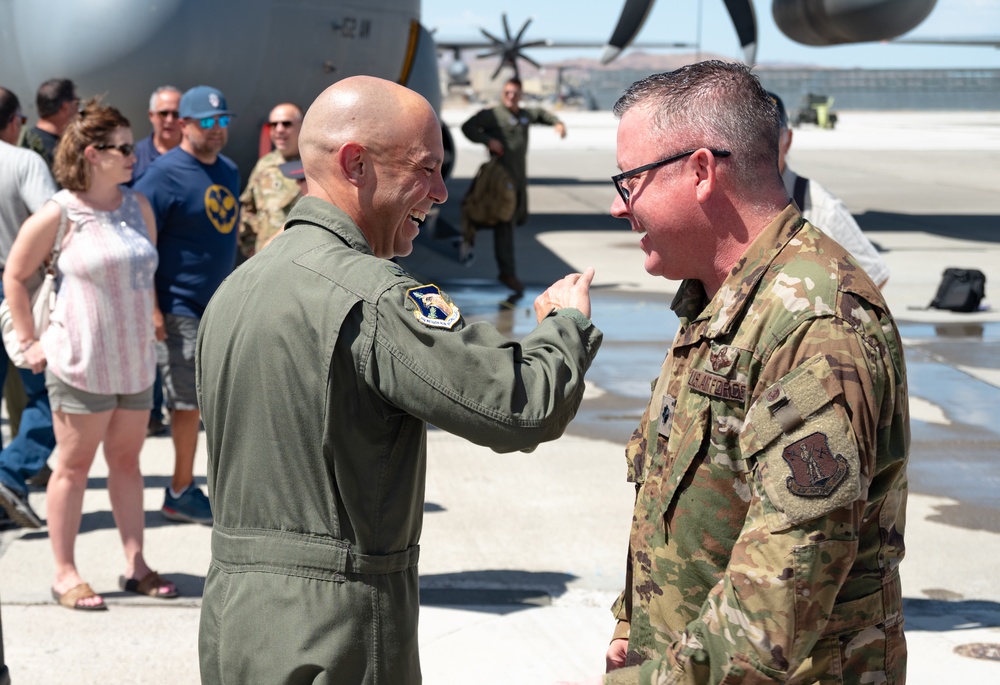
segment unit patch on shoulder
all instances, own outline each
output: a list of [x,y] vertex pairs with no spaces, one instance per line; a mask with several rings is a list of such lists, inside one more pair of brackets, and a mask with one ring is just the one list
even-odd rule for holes
[[782,456],[789,466],[792,474],[786,479],[786,486],[792,493],[801,497],[828,497],[846,477],[849,469],[847,460],[843,455],[835,454],[830,450],[828,439],[825,434],[816,432],[789,445],[784,449]]
[[431,284],[408,289],[406,295],[416,306],[414,314],[418,321],[427,326],[449,329],[453,328],[460,319],[461,315],[458,307],[435,285]]

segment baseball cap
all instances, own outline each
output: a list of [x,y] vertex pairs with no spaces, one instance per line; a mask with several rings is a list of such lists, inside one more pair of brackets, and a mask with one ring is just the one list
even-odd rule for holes
[[779,127],[783,129],[788,127],[788,122],[787,113],[783,102],[779,96],[772,92],[768,92],[768,94],[776,106],[779,116]]
[[304,172],[301,160],[292,160],[279,165],[279,169],[283,175],[291,179],[296,180],[304,179]]
[[225,97],[218,89],[208,86],[196,86],[183,93],[179,108],[179,117],[187,119],[198,119],[220,115],[232,114],[227,108]]

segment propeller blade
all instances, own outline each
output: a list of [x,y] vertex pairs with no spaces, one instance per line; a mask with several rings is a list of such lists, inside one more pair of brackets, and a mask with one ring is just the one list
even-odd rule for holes
[[744,54],[744,62],[752,67],[755,61],[757,42],[757,28],[755,14],[751,0],[724,0],[731,17]]
[[520,44],[521,40],[530,24],[532,23],[533,19],[532,17],[529,17],[522,26],[515,39],[515,44]]
[[654,0],[626,0],[618,22],[601,58],[601,63],[606,64],[613,60],[620,52],[632,42],[645,22],[652,7]]
[[[496,69],[491,76],[491,80],[495,80],[506,63],[502,60]],[[517,74],[516,67],[515,69],[515,77]]]
[[541,65],[533,59],[522,53],[518,53],[518,58],[522,59],[531,64],[536,68],[540,70],[542,69]]
[[489,40],[496,44],[503,44],[504,41],[491,33],[484,28],[480,28],[481,33]]
[[508,21],[506,13],[502,13],[502,21],[506,38],[509,43],[511,36]]

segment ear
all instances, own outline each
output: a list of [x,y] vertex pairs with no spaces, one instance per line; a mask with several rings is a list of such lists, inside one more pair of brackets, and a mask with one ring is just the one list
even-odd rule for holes
[[83,151],[84,157],[89,164],[96,165],[98,162],[98,151],[92,146],[88,144]]
[[717,158],[707,149],[701,147],[692,157],[692,162],[694,167],[696,199],[701,205],[708,201],[715,189],[717,181]]
[[349,142],[341,146],[337,153],[337,161],[343,177],[350,183],[358,187],[363,185],[372,172],[367,151],[360,143]]

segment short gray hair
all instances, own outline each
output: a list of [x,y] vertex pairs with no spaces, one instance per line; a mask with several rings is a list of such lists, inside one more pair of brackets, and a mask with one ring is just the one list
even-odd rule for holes
[[736,180],[747,189],[760,184],[763,172],[772,170],[777,177],[778,139],[778,113],[773,101],[749,67],[743,64],[711,60],[685,66],[672,72],[654,74],[632,84],[614,105],[614,114],[619,118],[634,107],[646,107],[652,112],[655,125],[662,131],[676,137],[677,150],[659,151],[663,153],[701,147],[730,150],[732,154],[727,163],[731,165]]
[[154,90],[150,97],[148,111],[154,111],[157,96],[162,93],[167,92],[175,92],[179,95],[182,94],[179,88],[169,85],[159,86],[156,90]]

